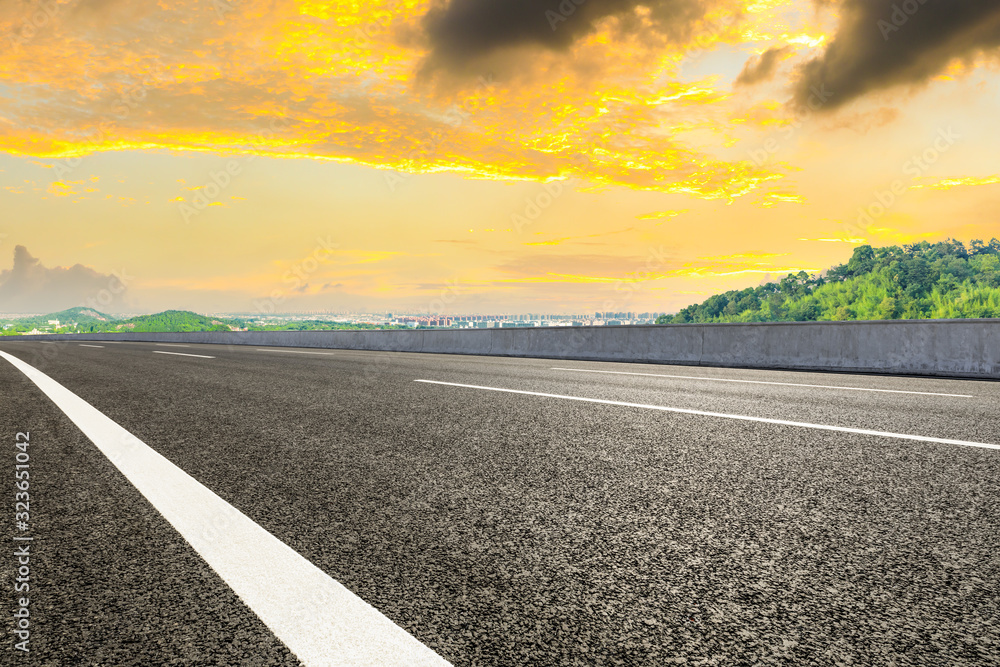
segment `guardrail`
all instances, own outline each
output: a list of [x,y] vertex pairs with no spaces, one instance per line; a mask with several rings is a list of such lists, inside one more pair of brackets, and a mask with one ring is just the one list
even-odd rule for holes
[[733,367],[859,372],[1000,379],[1000,319],[838,322],[812,322],[481,329],[245,332],[62,334],[0,338],[4,341],[41,340],[176,342],[479,355]]

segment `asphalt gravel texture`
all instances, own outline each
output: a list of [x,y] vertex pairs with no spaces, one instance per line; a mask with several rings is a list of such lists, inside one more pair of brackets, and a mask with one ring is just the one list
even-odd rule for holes
[[[455,665],[994,665],[1000,663],[1000,451],[414,382],[423,379],[1000,444],[1000,382],[334,350],[326,356],[207,344],[178,348],[128,342],[101,348],[3,340],[0,347],[51,376],[153,448]],[[0,462],[13,470],[15,432],[31,431],[32,529],[32,652],[15,652],[9,611],[3,665],[298,664],[297,660],[77,428],[20,371],[0,360],[0,438],[8,443]],[[555,367],[972,395],[967,398],[560,371]],[[0,590],[13,601],[14,562],[9,556],[0,559]],[[5,532],[12,545],[14,488],[5,484]],[[153,350],[212,355],[214,359],[155,354]]]

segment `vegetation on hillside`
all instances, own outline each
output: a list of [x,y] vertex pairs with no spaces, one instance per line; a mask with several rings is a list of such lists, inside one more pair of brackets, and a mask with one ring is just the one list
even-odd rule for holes
[[209,317],[188,311],[169,310],[160,313],[138,316],[112,324],[103,328],[93,326],[89,331],[171,332],[218,331],[229,331],[240,328],[237,322],[221,318]]
[[52,320],[58,320],[62,323],[74,322],[81,326],[88,326],[94,324],[104,324],[115,321],[117,318],[88,307],[76,307],[53,313],[47,314],[37,319]]
[[702,303],[683,308],[678,314],[662,316],[657,323],[685,323],[972,318],[1000,318],[1000,241],[993,239],[988,244],[975,239],[967,248],[961,241],[950,240],[932,244],[925,241],[917,244],[876,248],[866,245],[857,247],[848,263],[833,268],[821,275],[790,274],[779,281],[713,296]]
[[13,319],[4,323],[4,334],[9,335],[18,335],[35,330],[57,333],[96,333],[129,331],[146,332],[229,331],[240,327],[238,321],[204,316],[193,312],[172,310],[150,315],[142,315],[124,319],[103,313],[90,308],[78,307],[51,314]]
[[44,333],[169,332],[223,331],[240,330],[265,331],[345,330],[392,328],[406,328],[393,325],[383,326],[372,324],[336,322],[320,319],[297,319],[293,321],[270,323],[262,323],[240,318],[209,317],[189,311],[170,310],[150,315],[143,315],[127,318],[118,318],[86,307],[77,307],[55,313],[11,319],[0,321],[0,335],[18,335],[36,331]]
[[[53,313],[3,320],[0,335],[17,335],[35,330],[68,333],[84,331],[90,331],[91,327],[101,328],[117,321],[115,317],[88,307],[76,307]],[[56,321],[60,324],[49,324]]]

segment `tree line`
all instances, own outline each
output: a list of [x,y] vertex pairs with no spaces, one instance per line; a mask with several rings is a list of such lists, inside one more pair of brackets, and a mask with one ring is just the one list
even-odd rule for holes
[[804,270],[757,287],[731,291],[713,296],[701,303],[684,308],[678,314],[660,317],[658,323],[694,323],[911,319],[1000,318],[1000,241],[994,238],[987,243],[975,239],[968,245],[952,239],[936,243],[922,242],[901,246],[874,247],[867,245],[856,247],[849,261],[820,274],[809,275]]

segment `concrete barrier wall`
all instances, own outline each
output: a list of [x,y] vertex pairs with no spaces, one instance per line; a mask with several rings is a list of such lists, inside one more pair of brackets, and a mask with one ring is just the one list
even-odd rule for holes
[[916,321],[828,322],[600,327],[434,330],[263,332],[133,333],[22,336],[2,340],[107,340],[149,342],[178,342],[482,355],[736,367],[868,372],[1000,379],[1000,320],[928,320]]

